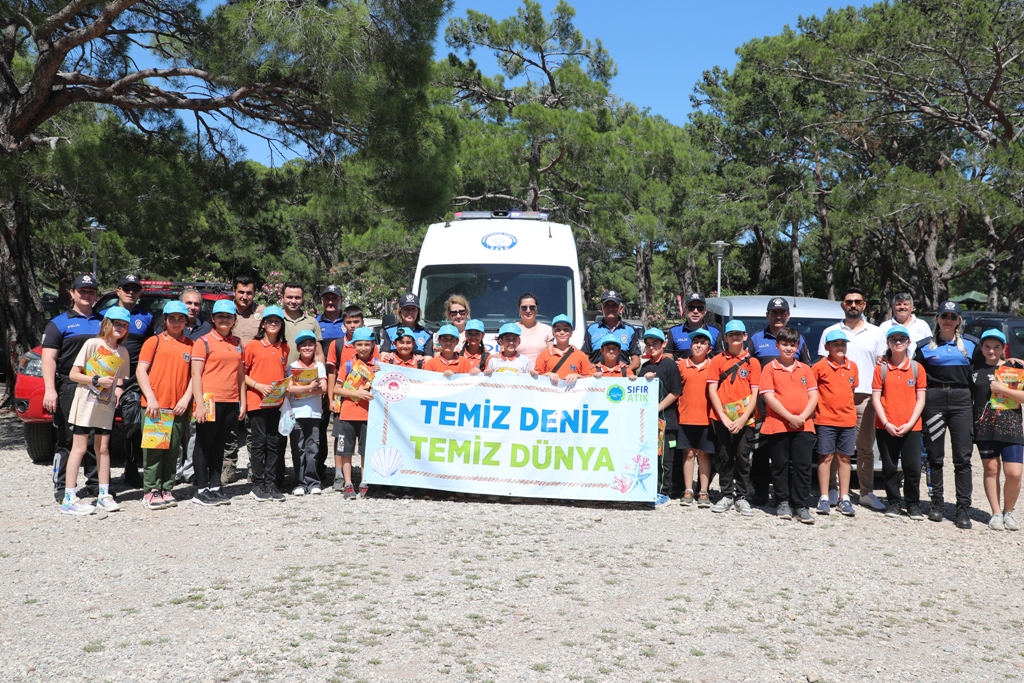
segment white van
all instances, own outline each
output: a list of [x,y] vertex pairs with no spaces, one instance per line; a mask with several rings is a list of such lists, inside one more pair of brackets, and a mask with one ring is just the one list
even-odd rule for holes
[[535,294],[538,304],[538,321],[549,324],[556,315],[564,314],[573,319],[575,330],[570,343],[579,348],[583,343],[585,328],[576,246],[571,229],[565,225],[549,222],[547,213],[508,211],[455,212],[452,221],[434,224],[429,227],[421,248],[412,288],[420,298],[423,325],[435,331],[446,319],[445,303],[450,295],[460,294],[469,300],[472,318],[481,320],[485,327],[485,344],[492,351],[497,331],[503,323],[519,321],[518,300],[523,293]]

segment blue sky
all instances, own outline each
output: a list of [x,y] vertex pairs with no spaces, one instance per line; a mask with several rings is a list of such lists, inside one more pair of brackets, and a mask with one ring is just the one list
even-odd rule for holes
[[[822,15],[830,7],[847,6],[824,0],[720,0],[713,2],[635,0],[628,2],[605,0],[569,0],[577,12],[575,24],[587,39],[600,38],[618,66],[618,75],[612,83],[612,91],[622,99],[647,108],[677,124],[684,124],[691,109],[689,97],[703,71],[717,65],[731,70],[736,61],[735,49],[750,39],[779,33],[786,24],[795,27],[799,16]],[[512,16],[521,5],[520,0],[457,0],[452,16],[464,16],[467,9],[476,9],[498,20]],[[240,138],[251,158],[266,164],[271,162],[265,143],[241,134]],[[488,76],[497,73],[495,62],[486,52],[477,49],[472,56]],[[435,55],[440,58],[451,52],[442,39],[447,20],[443,21]],[[546,15],[555,7],[557,0],[541,0]],[[274,160],[279,165],[282,160],[279,154]]]

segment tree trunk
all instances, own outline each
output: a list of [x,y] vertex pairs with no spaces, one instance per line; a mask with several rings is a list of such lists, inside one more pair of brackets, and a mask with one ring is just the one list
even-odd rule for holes
[[794,291],[794,296],[799,297],[805,297],[799,246],[799,224],[797,220],[793,220],[791,224],[791,255],[793,271]]
[[638,292],[638,307],[642,324],[647,327],[648,307],[652,304],[653,296],[653,290],[651,270],[652,266],[654,245],[652,240],[643,240],[636,246],[635,253],[636,277]]
[[771,286],[771,268],[772,248],[770,235],[764,231],[760,225],[756,225],[752,227],[760,249],[760,255],[758,271],[757,292],[765,294],[770,294]]
[[861,272],[860,257],[861,239],[858,234],[852,238],[850,245],[850,267],[851,285],[859,287],[861,282]]
[[32,267],[28,212],[27,206],[20,197],[0,198],[0,339],[6,352],[3,361],[7,366],[7,396],[13,396],[14,372],[19,356],[28,351],[40,343],[45,323],[44,315],[38,295],[39,287]]
[[1024,238],[1018,237],[1011,246],[1012,254],[1009,264],[1008,278],[1009,288],[1007,293],[1009,300],[1008,312],[1015,316],[1021,314],[1022,286],[1024,282]]
[[820,248],[824,269],[826,288],[826,298],[834,301],[836,297],[835,286],[835,260],[832,243],[826,197],[829,191],[825,188],[821,168],[820,151],[816,151],[814,171],[816,185],[815,192],[817,215],[820,231]]
[[998,311],[1000,307],[999,284],[996,259],[998,254],[1000,243],[990,216],[986,212],[983,217],[983,223],[986,229],[986,240],[985,263],[988,299],[987,310]]

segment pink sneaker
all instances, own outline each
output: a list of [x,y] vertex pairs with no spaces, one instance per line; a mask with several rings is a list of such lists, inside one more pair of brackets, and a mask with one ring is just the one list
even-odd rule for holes
[[144,495],[143,502],[146,507],[151,510],[158,510],[167,507],[160,492],[156,490],[153,490],[148,492]]
[[174,497],[171,491],[167,490],[162,492],[162,498],[167,507],[174,507],[178,505],[178,503]]

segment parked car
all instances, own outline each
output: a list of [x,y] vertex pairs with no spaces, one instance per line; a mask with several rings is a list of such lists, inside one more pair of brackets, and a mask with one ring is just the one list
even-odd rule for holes
[[[41,347],[37,346],[19,358],[14,396],[16,414],[22,420],[27,451],[31,460],[40,463],[52,462],[56,437],[51,415],[43,409],[43,399],[45,389],[42,374]],[[154,314],[154,323],[166,303],[179,297],[182,290],[188,287],[197,288],[202,294],[204,312],[209,315],[216,300],[230,298],[230,286],[226,284],[194,283],[184,283],[165,281],[143,281],[139,306]],[[116,293],[108,292],[98,299],[95,309],[100,313],[116,303]],[[112,458],[121,453],[122,434],[118,420],[111,441]]]
[[1000,313],[981,312],[987,315],[973,316],[968,320],[965,316],[964,327],[964,332],[979,338],[985,330],[994,328],[999,330],[1007,337],[1007,347],[1005,353],[1005,357],[1024,358],[1024,317]]

